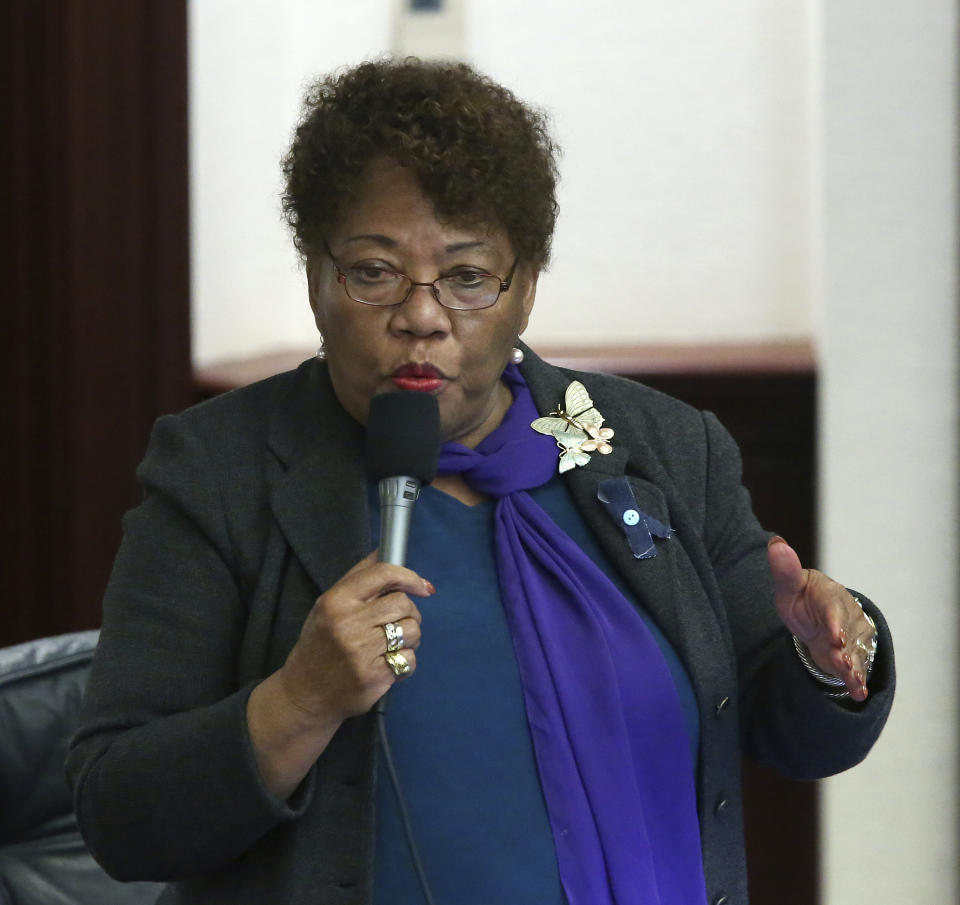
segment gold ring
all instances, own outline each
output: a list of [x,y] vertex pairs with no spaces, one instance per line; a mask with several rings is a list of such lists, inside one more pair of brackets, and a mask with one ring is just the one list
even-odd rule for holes
[[387,651],[390,652],[397,651],[404,647],[404,634],[402,626],[396,623],[389,622],[382,626],[386,637]]
[[406,675],[411,672],[411,666],[404,654],[400,651],[390,651],[385,654],[386,661],[397,678]]

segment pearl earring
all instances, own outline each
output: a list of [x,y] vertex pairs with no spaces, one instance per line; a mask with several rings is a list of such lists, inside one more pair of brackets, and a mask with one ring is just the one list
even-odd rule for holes
[[323,337],[320,337],[320,345],[317,349],[316,354],[316,358],[322,361],[325,359],[325,349]]
[[521,364],[524,360],[524,352],[519,347],[514,347],[511,351],[510,358],[511,362],[515,365]]

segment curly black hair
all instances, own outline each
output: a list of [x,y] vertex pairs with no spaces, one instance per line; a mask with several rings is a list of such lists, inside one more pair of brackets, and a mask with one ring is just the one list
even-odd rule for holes
[[359,190],[367,165],[374,158],[385,154],[412,170],[439,217],[457,224],[490,223],[504,228],[518,257],[539,268],[547,264],[558,208],[555,196],[559,150],[550,136],[546,114],[519,101],[512,92],[463,63],[384,58],[321,78],[308,90],[303,107],[303,115],[282,165],[286,180],[282,206],[297,247],[305,257],[318,252]]

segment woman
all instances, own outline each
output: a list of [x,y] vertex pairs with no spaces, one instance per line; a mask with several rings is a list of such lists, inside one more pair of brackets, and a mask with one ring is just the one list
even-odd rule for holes
[[[170,880],[161,902],[426,902],[489,903],[746,902],[738,771],[741,751],[794,777],[822,777],[862,759],[885,722],[893,694],[893,647],[880,613],[819,572],[803,570],[788,544],[761,531],[740,482],[736,446],[714,418],[629,381],[553,369],[520,344],[555,225],[555,153],[542,116],[467,67],[409,61],[367,63],[316,85],[286,161],[286,209],[306,265],[309,295],[326,358],[158,422],[140,473],[146,498],[125,520],[123,542],[106,597],[101,643],[69,763],[80,822],[94,855],[117,877]],[[361,462],[370,399],[400,389],[435,395],[444,439],[439,475],[418,502],[407,568],[376,562],[377,498]]]

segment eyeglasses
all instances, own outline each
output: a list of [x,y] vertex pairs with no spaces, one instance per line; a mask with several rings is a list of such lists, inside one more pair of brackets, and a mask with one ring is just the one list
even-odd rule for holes
[[502,293],[509,290],[519,259],[515,260],[506,278],[467,267],[439,277],[431,282],[415,282],[404,274],[373,264],[359,266],[343,270],[327,246],[327,252],[335,266],[338,282],[342,284],[348,297],[359,303],[374,306],[396,306],[406,302],[415,286],[429,286],[436,301],[445,308],[456,310],[477,310],[494,306]]

